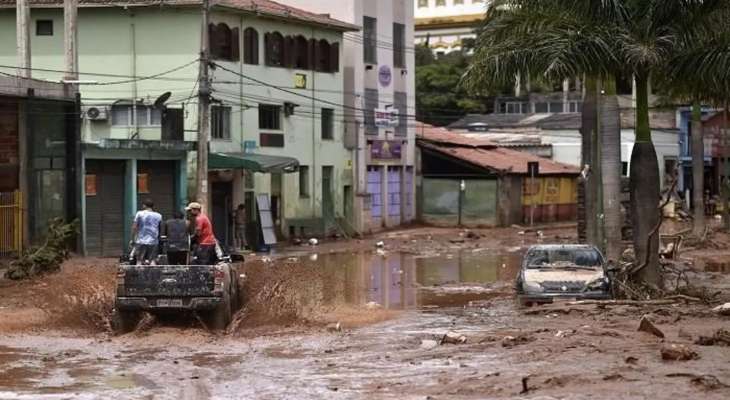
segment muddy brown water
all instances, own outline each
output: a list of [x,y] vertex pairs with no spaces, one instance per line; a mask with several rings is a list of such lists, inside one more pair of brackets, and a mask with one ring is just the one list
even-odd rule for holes
[[[660,339],[637,332],[635,325],[642,312],[626,316],[602,312],[591,315],[523,315],[515,307],[510,288],[519,266],[521,250],[469,250],[437,254],[383,253],[297,254],[271,262],[253,264],[244,269],[249,286],[260,289],[260,296],[251,300],[265,314],[296,318],[329,318],[337,322],[351,313],[368,322],[333,333],[322,326],[300,330],[282,330],[275,323],[253,335],[215,335],[198,328],[161,324],[147,331],[117,337],[94,334],[41,332],[0,335],[0,399],[26,400],[97,399],[163,399],[186,400],[229,399],[580,399],[728,399],[730,394],[726,387],[708,388],[691,383],[694,375],[713,375],[722,383],[730,384],[730,348],[711,347],[695,348],[702,358],[684,363],[664,363],[659,356]],[[697,334],[720,326],[721,320],[711,327],[691,316],[668,316],[657,322],[669,341],[677,341],[679,325],[695,328]],[[450,330],[468,337],[466,345],[431,345]],[[529,377],[529,392],[522,393],[522,378]],[[386,313],[384,318],[364,318],[377,313]],[[515,346],[504,346],[504,340],[511,337]],[[628,355],[639,361],[627,365]],[[251,329],[245,319],[241,331]],[[526,337],[524,343],[514,337]]]

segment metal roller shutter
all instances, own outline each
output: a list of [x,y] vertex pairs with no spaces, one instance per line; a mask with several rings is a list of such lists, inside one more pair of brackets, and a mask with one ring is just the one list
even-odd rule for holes
[[[175,161],[138,161],[137,171],[138,175],[146,174],[148,180],[146,188],[140,188],[138,184],[138,209],[141,209],[143,199],[151,198],[154,203],[155,210],[161,214],[164,220],[171,218],[175,207]],[[139,189],[147,189],[147,193],[142,193]]]
[[86,175],[91,177],[92,185],[96,187],[90,192],[87,186],[86,205],[86,250],[89,255],[105,257],[118,257],[124,249],[124,223],[123,219],[124,207],[124,183],[125,165],[124,161],[108,160],[86,160]]

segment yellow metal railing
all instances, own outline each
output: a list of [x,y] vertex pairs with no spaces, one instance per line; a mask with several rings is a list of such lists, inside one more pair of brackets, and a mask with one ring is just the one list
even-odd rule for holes
[[22,193],[18,191],[6,193],[0,193],[0,256],[17,255],[21,253],[23,249],[23,230]]

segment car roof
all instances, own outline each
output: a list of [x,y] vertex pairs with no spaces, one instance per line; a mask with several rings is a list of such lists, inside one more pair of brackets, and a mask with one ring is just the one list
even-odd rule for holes
[[528,252],[530,250],[592,250],[599,251],[596,247],[592,245],[582,244],[541,244],[537,245],[533,245],[528,248]]

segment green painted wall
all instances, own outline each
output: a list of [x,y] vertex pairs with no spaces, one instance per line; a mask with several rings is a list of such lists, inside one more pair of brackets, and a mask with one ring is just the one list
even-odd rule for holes
[[[458,224],[459,204],[459,195],[460,179],[442,178],[424,178],[422,182],[422,202],[423,206],[421,219],[425,222],[437,225],[447,225],[452,226]],[[497,199],[497,179],[471,179],[465,181],[466,188],[463,194],[461,211],[462,215],[462,226],[496,226],[498,222],[496,213]]]

